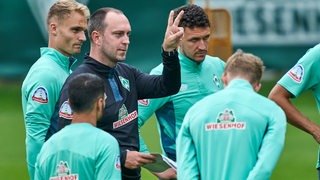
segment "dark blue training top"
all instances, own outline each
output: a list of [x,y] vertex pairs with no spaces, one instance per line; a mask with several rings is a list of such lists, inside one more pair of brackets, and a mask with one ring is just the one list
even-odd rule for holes
[[140,168],[132,170],[124,167],[127,150],[139,151],[138,118],[138,106],[137,101],[140,99],[153,98],[157,98],[171,95],[178,92],[181,84],[180,66],[177,52],[170,56],[166,53],[162,53],[164,69],[163,67],[163,75],[150,75],[142,72],[132,66],[123,63],[119,63],[113,68],[111,68],[86,55],[84,63],[79,66],[67,79],[62,89],[59,100],[60,112],[59,110],[58,128],[60,129],[71,123],[72,115],[66,113],[65,108],[66,102],[68,99],[68,84],[71,78],[78,74],[85,73],[90,73],[95,74],[104,79],[106,84],[106,90],[105,90],[107,97],[105,111],[102,119],[97,123],[97,127],[102,129],[112,135],[118,140],[120,147],[122,174],[122,179],[140,179]]

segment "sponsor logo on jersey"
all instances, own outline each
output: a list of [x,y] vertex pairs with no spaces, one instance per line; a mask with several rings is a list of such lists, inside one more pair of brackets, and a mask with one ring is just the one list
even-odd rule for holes
[[137,118],[137,114],[138,114],[136,110],[129,114],[128,113],[127,109],[124,104],[123,106],[122,104],[122,106],[119,111],[119,115],[118,118],[119,120],[113,123],[113,129],[115,129],[125,125],[133,120]]
[[215,74],[213,74],[213,82],[219,89],[221,86],[221,81],[219,77]]
[[119,155],[116,157],[115,168],[119,170],[121,169],[121,167],[120,156]]
[[233,110],[225,109],[224,111],[219,113],[216,120],[216,123],[208,123],[205,125],[205,129],[206,131],[217,130],[226,130],[233,129],[244,130],[246,127],[246,123],[244,122],[238,122],[236,121],[236,117],[234,114]]
[[296,65],[294,67],[289,70],[288,75],[295,81],[299,83],[301,82],[304,74],[304,69],[302,65],[300,64]]
[[120,81],[123,87],[129,91],[130,93],[130,85],[129,80],[124,78],[121,76],[119,76]]
[[48,102],[48,94],[47,90],[43,87],[41,87],[41,86],[37,88],[34,92],[32,96],[32,99],[33,101],[45,104],[49,103]]
[[149,104],[149,99],[141,99],[143,100],[138,100],[138,103],[144,106],[148,106]]
[[77,180],[79,179],[79,175],[77,174],[71,174],[71,169],[69,167],[68,163],[65,161],[60,161],[60,162],[57,166],[57,171],[56,169],[57,176],[53,177],[50,177],[50,180]]
[[59,110],[59,117],[61,117],[67,119],[73,119],[73,113],[71,108],[68,102],[69,101],[65,101],[61,106]]

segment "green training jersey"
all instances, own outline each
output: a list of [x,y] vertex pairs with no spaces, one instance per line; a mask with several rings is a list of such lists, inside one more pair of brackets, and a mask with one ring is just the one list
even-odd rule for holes
[[121,178],[120,152],[118,143],[116,139],[108,133],[87,123],[78,123],[76,124],[72,124],[65,127],[50,138],[43,146],[38,156],[36,165],[35,178],[37,180],[58,180],[62,179],[85,180],[120,180]]
[[[224,70],[225,62],[216,57],[212,57],[207,55],[202,63],[198,63],[185,56],[179,51],[179,55],[181,70],[181,87],[178,93],[174,95],[162,98],[139,100],[139,109],[138,113],[139,123],[139,128],[155,113],[157,120],[163,153],[174,161],[176,160],[176,138],[184,117],[188,109],[199,100],[208,95],[223,89],[223,84],[221,80],[222,74]],[[150,74],[162,74],[163,65],[161,64],[153,69]],[[141,151],[147,151],[143,140],[141,140],[140,146]]]
[[249,179],[247,180],[269,179],[281,153],[284,143],[286,128],[286,116],[282,109],[272,101],[255,92],[249,82],[239,79],[233,79],[225,89],[202,99],[189,109],[186,115],[177,139],[177,165],[178,179],[182,179],[186,180],[193,179],[213,180],[212,179],[238,180]]
[[[320,43],[314,47],[308,50],[308,52],[301,58],[299,60],[294,67],[293,67],[277,82],[286,89],[295,97],[297,97],[304,92],[310,89],[313,93],[319,110],[320,110],[320,75],[319,71],[320,67]],[[319,149],[318,161],[316,167],[319,168],[320,166],[320,151]]]
[[26,155],[30,179],[33,179],[34,169],[36,158],[41,148],[47,137],[50,126],[57,127],[57,125],[51,123],[57,101],[59,97],[60,91],[66,79],[70,73],[70,67],[74,60],[74,59],[63,55],[53,48],[41,48],[41,56],[32,66],[23,82],[21,90],[22,96],[22,106],[26,131]]

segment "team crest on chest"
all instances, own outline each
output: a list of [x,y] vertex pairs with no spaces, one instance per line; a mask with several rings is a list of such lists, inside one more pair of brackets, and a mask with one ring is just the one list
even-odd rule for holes
[[129,91],[130,93],[130,85],[129,80],[124,78],[121,76],[119,76],[120,81],[123,87]]
[[219,77],[215,74],[213,74],[213,82],[219,89],[221,86],[221,82]]
[[41,86],[37,88],[34,92],[32,96],[32,100],[36,102],[42,103],[43,104],[47,104],[49,99],[48,98],[48,93],[46,89],[43,87]]
[[57,180],[66,179],[79,180],[79,175],[77,174],[71,174],[71,169],[70,169],[68,164],[67,161],[60,161],[58,165],[57,164],[57,168],[56,172],[57,176],[53,177],[50,177],[50,180]]
[[301,64],[297,64],[299,65],[294,66],[288,73],[289,76],[295,81],[299,83],[301,82],[304,74],[304,69],[302,65]]
[[128,113],[126,106],[123,104],[121,108],[120,107],[119,112],[118,119],[122,119],[129,114]]
[[217,130],[224,130],[235,129],[242,130],[246,128],[246,123],[244,122],[238,122],[236,121],[236,117],[233,110],[227,109],[226,109],[222,112],[218,113],[216,120],[216,123],[208,123],[205,125],[205,129],[206,131]]

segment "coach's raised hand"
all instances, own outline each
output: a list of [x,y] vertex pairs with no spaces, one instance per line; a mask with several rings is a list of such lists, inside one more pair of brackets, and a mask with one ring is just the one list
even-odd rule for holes
[[184,12],[182,10],[175,19],[174,21],[174,11],[171,11],[169,15],[167,28],[166,29],[163,45],[162,46],[163,50],[168,52],[177,49],[177,48],[182,37],[184,33],[184,29],[182,27],[178,27],[180,20],[182,17]]

